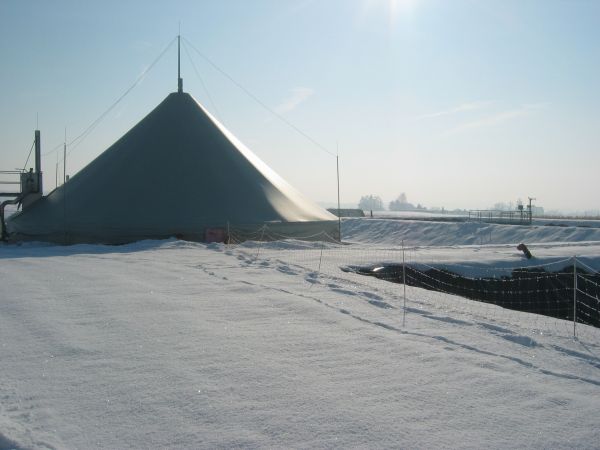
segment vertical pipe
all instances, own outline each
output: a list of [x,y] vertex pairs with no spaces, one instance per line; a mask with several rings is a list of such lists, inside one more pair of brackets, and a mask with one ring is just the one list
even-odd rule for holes
[[340,243],[342,241],[341,224],[341,219],[340,198],[340,192],[339,171],[339,157],[336,153],[336,160],[337,182],[337,193],[338,215],[338,229],[339,239]]
[[573,334],[576,339],[576,328],[577,312],[576,308],[577,302],[577,260],[575,255],[573,258],[573,286]]
[[35,129],[35,172],[37,180],[37,192],[43,192],[42,189],[41,163],[41,141],[40,130]]
[[38,173],[41,171],[41,145],[40,130],[35,129],[35,172]]
[[405,255],[404,240],[402,240],[402,260],[403,282],[403,296],[404,300],[403,309],[403,327],[405,326],[406,308],[406,282],[405,261]]

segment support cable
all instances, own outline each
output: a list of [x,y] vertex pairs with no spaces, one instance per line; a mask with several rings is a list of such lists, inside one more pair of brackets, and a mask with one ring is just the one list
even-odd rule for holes
[[192,67],[198,78],[208,98],[216,113],[220,120],[222,120],[222,116],[213,99],[210,93],[193,60],[191,56],[187,47],[186,48],[185,38],[183,47],[186,54],[190,62]]
[[26,171],[26,168],[31,155],[34,147],[35,145],[35,139],[31,147],[27,158],[23,168],[23,171]]
[[42,156],[45,156],[55,152],[59,149],[63,147],[64,143],[65,142],[61,142],[61,143],[57,145],[53,148],[50,150],[46,152],[42,153]]
[[[101,122],[135,87],[137,87],[147,74],[159,61],[170,48],[178,37],[174,37],[167,45],[153,62],[140,74],[132,85],[106,110],[95,120],[80,134],[73,139],[67,144],[70,148],[67,154],[68,157],[71,153]],[[43,154],[45,155],[49,154],[59,149],[64,144],[60,144],[48,152]]]
[[188,45],[202,58],[207,62],[216,70],[219,72],[261,106],[271,114],[293,129],[323,151],[335,158],[336,154],[330,151],[306,133],[269,107],[256,96],[230,76],[230,75],[218,66],[202,53],[187,39],[183,37],[184,42]]

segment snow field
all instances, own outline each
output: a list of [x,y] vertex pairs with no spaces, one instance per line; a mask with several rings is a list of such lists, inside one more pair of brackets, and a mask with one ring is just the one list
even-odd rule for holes
[[37,244],[0,248],[0,442],[23,448],[202,448],[259,447],[314,448],[348,447],[553,448],[594,448],[600,440],[596,419],[600,410],[600,342],[598,330],[579,325],[579,341],[569,337],[570,324],[546,317],[509,311],[436,292],[407,287],[407,311],[404,317],[402,286],[338,270],[343,264],[397,257],[398,249],[297,242],[248,243],[235,247],[168,241],[149,241],[120,247],[90,246],[57,247]]
[[493,245],[516,244],[524,241],[527,245],[534,243],[576,243],[592,241],[600,242],[600,229],[599,225],[582,227],[572,226],[557,226],[541,225],[527,226],[491,224],[475,222],[439,222],[416,220],[379,219],[344,219],[343,224],[343,237],[345,241],[382,245],[399,246],[404,239],[406,245],[436,246],[477,245]]

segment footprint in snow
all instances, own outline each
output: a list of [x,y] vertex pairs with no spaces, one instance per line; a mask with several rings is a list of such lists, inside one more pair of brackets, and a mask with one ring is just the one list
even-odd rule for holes
[[517,335],[501,335],[502,338],[511,342],[527,347],[534,347],[539,346],[537,342],[531,338],[527,336]]
[[393,309],[395,308],[391,305],[383,301],[375,300],[368,300],[368,303],[379,308],[386,309]]
[[335,292],[340,293],[346,295],[348,295],[355,296],[359,294],[354,291],[353,291],[337,287],[333,288],[332,286],[331,289],[331,290]]
[[285,274],[292,275],[297,275],[297,272],[292,269],[289,266],[283,265],[277,268],[278,271]]
[[368,298],[379,301],[382,301],[383,299],[382,297],[378,295],[371,292],[363,291],[361,291],[360,294]]

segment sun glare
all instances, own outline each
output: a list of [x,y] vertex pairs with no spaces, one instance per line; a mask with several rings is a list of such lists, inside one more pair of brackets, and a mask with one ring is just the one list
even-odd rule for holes
[[409,18],[411,14],[418,4],[419,0],[365,0],[365,12],[371,11],[376,12],[379,14],[385,14],[391,28],[393,28],[397,20]]
[[396,14],[400,14],[404,12],[408,12],[412,10],[416,4],[418,0],[387,0],[388,6],[389,11],[390,15],[395,16]]

